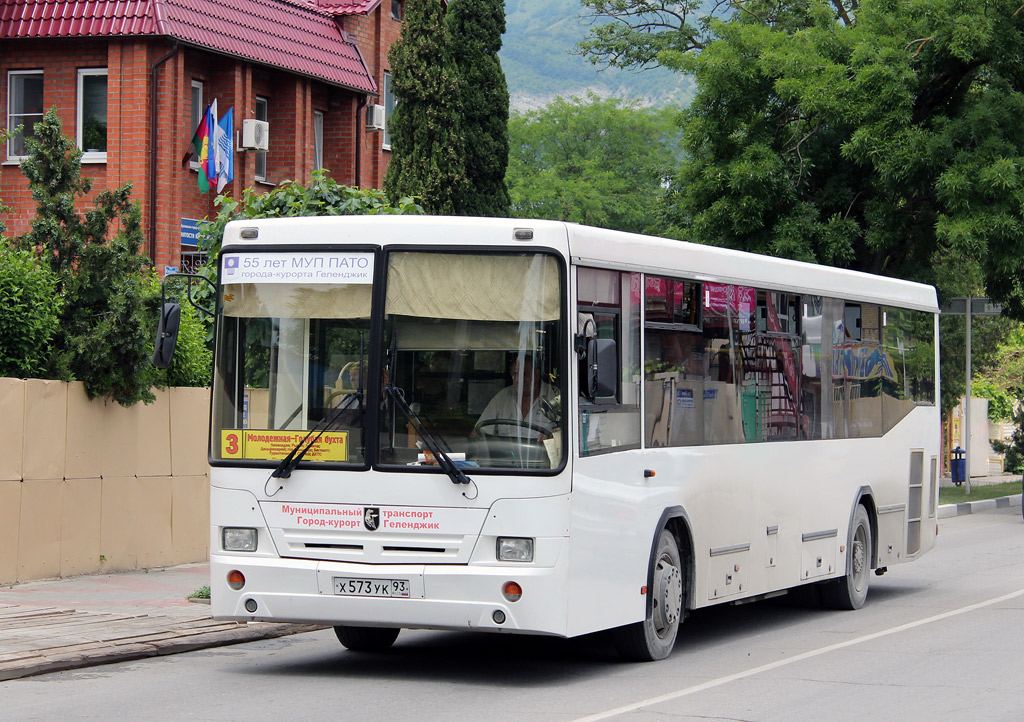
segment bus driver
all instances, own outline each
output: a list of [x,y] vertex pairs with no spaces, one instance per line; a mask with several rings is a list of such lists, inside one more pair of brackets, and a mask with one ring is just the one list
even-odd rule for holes
[[[551,438],[552,432],[559,424],[557,416],[553,409],[557,395],[556,388],[541,380],[541,369],[535,365],[531,353],[514,356],[510,371],[512,385],[501,389],[491,400],[480,415],[476,428],[484,427],[486,433],[502,436],[519,436],[536,440]],[[514,422],[508,424],[492,423],[504,419]]]

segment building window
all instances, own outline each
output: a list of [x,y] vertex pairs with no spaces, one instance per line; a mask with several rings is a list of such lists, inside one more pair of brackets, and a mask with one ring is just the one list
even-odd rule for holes
[[7,154],[10,159],[27,156],[25,138],[34,134],[35,124],[43,119],[43,73],[39,71],[11,71],[9,75],[8,96],[8,131],[14,131],[19,125],[23,127],[21,132],[12,136],[8,142]]
[[107,69],[102,69],[84,69],[78,71],[77,90],[77,109],[78,147],[83,151],[82,162],[105,162],[107,157]]
[[400,21],[403,19],[403,4],[402,0],[392,0],[391,5],[391,16],[393,20]]
[[[254,175],[256,180],[265,182],[267,175],[267,151],[255,151],[255,166]],[[255,120],[268,121],[268,99],[256,96],[255,101]]]
[[384,76],[384,97],[385,117],[382,148],[391,150],[391,138],[389,130],[389,122],[396,105],[396,100],[392,90],[391,74],[385,71]]
[[[191,129],[190,140],[198,128],[200,122],[203,116],[205,108],[203,104],[203,91],[204,87],[202,81],[191,80],[191,94],[190,98],[191,106],[190,116],[191,124]],[[190,165],[191,169],[198,171],[200,167],[198,160],[198,154],[193,153]]]
[[313,166],[314,170],[319,170],[323,169],[324,132],[324,114],[320,111],[314,111],[314,153]]

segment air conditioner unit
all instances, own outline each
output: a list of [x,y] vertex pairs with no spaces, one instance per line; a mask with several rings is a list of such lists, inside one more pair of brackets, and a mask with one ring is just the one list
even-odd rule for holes
[[244,119],[242,123],[242,148],[260,151],[267,151],[269,146],[269,122],[252,119]]
[[385,126],[385,108],[381,105],[369,105],[367,108],[367,127],[369,128],[383,130]]

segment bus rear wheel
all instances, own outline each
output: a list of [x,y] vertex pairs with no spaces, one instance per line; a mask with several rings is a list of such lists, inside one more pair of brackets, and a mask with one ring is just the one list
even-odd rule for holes
[[646,617],[643,621],[617,628],[613,632],[614,641],[621,656],[632,661],[656,661],[666,658],[672,651],[678,632],[683,612],[683,569],[678,545],[673,534],[666,528],[660,532],[650,576],[652,585],[648,590],[649,601]]
[[847,573],[844,577],[826,582],[821,588],[822,600],[825,607],[833,609],[854,610],[861,608],[866,601],[870,579],[871,565],[872,541],[871,528],[867,512],[863,505],[858,505],[854,514],[852,527],[847,549],[846,569]]
[[400,629],[396,628],[384,628],[345,626],[335,626],[334,630],[337,637],[343,646],[352,651],[384,651],[391,647],[399,635]]

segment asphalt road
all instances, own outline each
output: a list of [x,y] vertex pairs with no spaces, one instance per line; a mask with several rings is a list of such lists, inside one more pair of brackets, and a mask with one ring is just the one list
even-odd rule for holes
[[329,630],[224,648],[40,676],[0,683],[0,720],[246,720],[366,720],[525,721],[629,720],[874,721],[1017,720],[1024,718],[1024,525],[1019,507],[942,520],[938,548],[913,563],[895,567],[873,583],[866,607],[856,612],[821,611],[797,599],[699,611],[689,618],[671,658],[655,664],[622,664],[601,635],[565,640],[477,634],[404,631],[389,654],[358,654],[344,651]]

